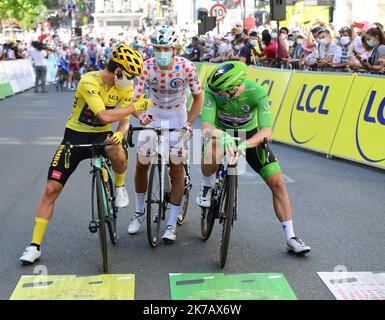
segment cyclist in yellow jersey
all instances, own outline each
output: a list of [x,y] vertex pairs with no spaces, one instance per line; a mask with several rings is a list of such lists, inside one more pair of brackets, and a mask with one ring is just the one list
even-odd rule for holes
[[[72,149],[68,169],[65,165],[64,147],[66,142],[73,144],[88,144],[108,142],[114,144],[105,148],[104,153],[111,160],[113,170],[115,174],[116,196],[117,194],[116,204],[122,206],[128,205],[128,196],[124,184],[125,173],[127,166],[124,149],[121,144],[123,137],[127,132],[129,118],[132,113],[144,111],[150,108],[150,100],[142,96],[137,101],[133,101],[133,88],[131,79],[135,76],[143,74],[143,61],[138,51],[125,45],[121,45],[112,50],[110,60],[106,69],[99,72],[91,72],[84,75],[80,81],[74,97],[72,114],[67,123],[63,140],[52,160],[48,173],[47,183],[36,210],[35,224],[31,243],[25,250],[20,260],[25,264],[31,264],[40,258],[41,254],[40,246],[48,223],[52,216],[54,205],[68,179],[81,161],[91,157],[90,150]],[[113,134],[110,123],[120,121],[117,131]]]

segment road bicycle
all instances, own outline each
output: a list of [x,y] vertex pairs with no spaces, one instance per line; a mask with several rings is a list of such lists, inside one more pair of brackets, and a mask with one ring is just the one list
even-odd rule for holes
[[[166,212],[169,202],[170,197],[171,185],[167,161],[157,150],[156,154],[151,165],[149,177],[146,204],[147,235],[149,243],[152,248],[156,247],[160,238],[160,229],[162,220],[165,220]],[[191,170],[189,160],[187,156],[184,162],[185,175],[184,184],[184,193],[177,222],[180,226],[185,222],[189,200],[190,191],[192,187],[191,180]],[[134,131],[151,130],[157,134],[158,144],[159,148],[159,139],[163,133],[175,131],[180,129],[151,128],[141,127],[134,127],[130,126],[128,132],[127,139],[129,147],[134,147],[135,146],[132,141]]]
[[[212,190],[210,208],[205,208],[201,207],[201,236],[202,240],[206,241],[210,238],[216,219],[222,226],[222,228],[219,263],[222,269],[226,264],[230,239],[231,230],[235,221],[237,220],[238,183],[238,179],[237,162],[230,164],[230,155],[226,154],[223,159],[223,163],[219,164],[216,174],[216,181]],[[263,142],[263,147],[266,153],[268,146],[268,140],[265,138]],[[239,138],[234,138],[237,145],[239,141]]]
[[[108,143],[92,144],[85,144],[73,145],[68,142],[65,145],[65,167],[69,168],[69,161],[71,154],[71,150],[75,148],[81,148],[90,150],[92,155],[91,160],[92,189],[91,190],[91,221],[89,225],[89,232],[94,233],[99,232],[99,238],[103,270],[106,274],[109,270],[106,227],[112,244],[116,245],[118,241],[117,228],[117,217],[118,209],[115,205],[115,193],[114,176],[111,167],[111,162],[104,154],[104,148],[113,144]],[[124,139],[123,146],[126,153],[126,142]]]

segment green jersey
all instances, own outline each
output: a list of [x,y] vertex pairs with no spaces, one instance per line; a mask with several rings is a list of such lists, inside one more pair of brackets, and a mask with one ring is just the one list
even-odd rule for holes
[[205,91],[205,95],[201,118],[201,123],[209,123],[219,129],[239,129],[247,131],[257,128],[272,128],[272,123],[271,114],[269,108],[269,97],[267,92],[262,86],[251,80],[247,80],[244,82],[245,88],[240,96],[226,101],[218,101],[212,91],[207,87]]

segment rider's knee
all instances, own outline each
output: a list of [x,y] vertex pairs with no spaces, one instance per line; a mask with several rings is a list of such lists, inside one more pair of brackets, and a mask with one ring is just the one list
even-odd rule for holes
[[270,184],[270,187],[273,193],[276,194],[282,194],[286,192],[286,187],[284,182],[283,179],[279,178],[275,178]]
[[46,186],[44,193],[44,196],[50,199],[55,199],[60,193],[63,187],[60,184],[56,183],[52,183],[49,181]]
[[171,148],[170,153],[170,158],[171,164],[176,165],[174,166],[179,166],[183,164],[185,157],[185,150],[184,152],[183,148]]

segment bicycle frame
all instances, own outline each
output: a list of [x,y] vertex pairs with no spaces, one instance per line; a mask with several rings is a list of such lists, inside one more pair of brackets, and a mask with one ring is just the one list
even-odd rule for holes
[[[105,176],[103,172],[103,169],[107,171],[107,179],[110,179],[111,182],[114,187],[114,176],[106,158],[101,155],[90,158],[92,159],[91,160],[91,166],[93,169],[92,171],[95,176],[96,170],[100,170],[102,173],[103,179],[105,179]],[[106,199],[106,195],[103,187],[104,198],[103,196],[103,205],[107,207],[107,203],[105,203]],[[109,212],[109,214],[113,214],[113,212]],[[108,216],[105,217],[108,218]]]

